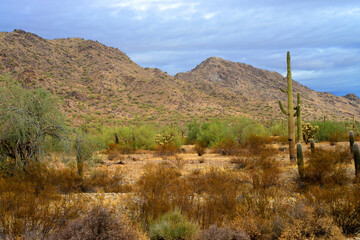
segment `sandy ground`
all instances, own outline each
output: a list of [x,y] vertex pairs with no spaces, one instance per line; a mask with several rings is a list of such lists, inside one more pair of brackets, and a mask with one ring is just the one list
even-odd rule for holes
[[[207,150],[206,153],[199,157],[195,151],[193,145],[186,145],[182,147],[184,151],[173,156],[158,156],[153,152],[140,150],[133,154],[119,155],[121,154],[109,158],[109,156],[104,154],[99,155],[102,164],[110,168],[119,169],[125,174],[125,178],[130,184],[135,182],[143,175],[143,167],[147,164],[157,164],[165,162],[180,167],[183,172],[186,173],[196,170],[204,170],[212,167],[227,168],[233,168],[234,164],[231,163],[231,159],[235,156],[224,156],[220,154],[214,153],[210,150]],[[276,160],[281,162],[283,167],[296,170],[296,163],[290,163],[288,152],[288,145],[278,144],[272,144],[273,147],[278,150],[276,155],[274,157]],[[324,142],[320,143],[316,143],[316,148],[334,149],[337,147],[348,147],[349,143],[347,142],[338,142],[335,146],[331,146],[328,142]],[[307,145],[303,144],[303,150],[304,154],[310,151],[310,144]]]

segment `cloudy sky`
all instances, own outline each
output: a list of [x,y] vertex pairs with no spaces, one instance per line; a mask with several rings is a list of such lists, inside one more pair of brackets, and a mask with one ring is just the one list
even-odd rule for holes
[[222,57],[227,60],[246,63],[261,68],[285,74],[286,68],[286,51],[291,51],[292,59],[293,78],[303,84],[318,91],[326,91],[339,95],[352,92],[360,96],[360,0],[192,0],[17,0],[0,0],[0,31],[10,31],[20,29],[31,32],[48,39],[74,37],[96,40],[106,45],[118,48],[143,67],[156,67],[173,75],[177,73],[190,70],[210,56]]

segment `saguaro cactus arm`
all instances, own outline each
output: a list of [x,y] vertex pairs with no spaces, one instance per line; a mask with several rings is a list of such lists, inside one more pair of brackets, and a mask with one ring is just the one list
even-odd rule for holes
[[282,88],[279,88],[281,92],[286,93],[288,92]]
[[280,100],[279,101],[279,105],[281,110],[285,115],[289,115],[289,112],[285,110],[285,109],[282,104]]

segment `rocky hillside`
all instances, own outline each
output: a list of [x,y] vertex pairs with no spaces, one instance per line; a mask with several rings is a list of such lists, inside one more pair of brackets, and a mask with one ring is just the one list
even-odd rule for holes
[[[283,76],[276,72],[272,72],[255,68],[250,65],[242,63],[236,63],[212,56],[197,66],[191,71],[184,73],[180,73],[175,76],[176,79],[180,79],[191,84],[201,91],[217,98],[223,98],[230,97],[239,101],[245,106],[245,111],[252,115],[259,117],[264,116],[267,118],[276,117],[281,117],[277,101],[280,98],[286,105],[286,94],[282,93],[279,88],[286,89],[286,81]],[[349,94],[343,97],[339,97],[328,93],[314,91],[304,86],[293,80],[294,98],[295,102],[297,92],[301,93],[303,104],[303,112],[305,119],[315,119],[324,116],[335,119],[345,119],[349,118],[354,114],[360,117],[360,100],[355,94]],[[284,68],[286,67],[286,63],[284,63]]]
[[[11,74],[13,78],[21,82],[24,87],[44,87],[60,97],[63,102],[63,108],[68,117],[69,124],[108,124],[134,121],[181,122],[194,118],[201,118],[216,117],[225,118],[234,115],[245,115],[263,119],[282,118],[276,102],[278,98],[286,99],[284,94],[279,91],[278,87],[285,87],[285,80],[280,74],[258,69],[246,64],[235,63],[218,58],[209,58],[190,72],[177,74],[174,78],[158,69],[143,68],[136,64],[131,59],[118,49],[106,46],[97,42],[78,38],[47,40],[34,34],[18,30],[8,33],[4,32],[0,33],[0,73]],[[305,113],[311,119],[325,115],[331,118],[345,119],[350,117],[353,112],[360,117],[359,100],[355,95],[348,95],[344,97],[337,97],[328,93],[318,93],[295,82],[295,91],[299,91],[303,94]]]

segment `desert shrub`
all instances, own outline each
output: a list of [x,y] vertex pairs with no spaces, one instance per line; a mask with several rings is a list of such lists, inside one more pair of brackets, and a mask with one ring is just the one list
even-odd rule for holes
[[[8,177],[12,176],[17,172],[19,171],[19,167],[16,163],[16,159],[11,158],[7,157],[4,156],[1,160],[0,158],[0,176],[3,177]],[[1,159],[1,155],[0,157]]]
[[155,148],[156,154],[160,156],[169,156],[174,155],[179,152],[179,147],[174,144],[176,143],[171,143],[167,144],[161,145],[160,144]]
[[107,209],[100,206],[96,206],[83,216],[77,218],[67,223],[66,226],[61,229],[57,232],[52,235],[50,239],[61,239],[86,240],[107,239],[112,240],[119,239],[134,240],[145,239],[143,235],[123,217],[119,217],[112,213]]
[[179,134],[180,132],[176,129],[172,127],[173,128],[165,128],[162,130],[162,134],[157,134],[155,140],[156,141],[157,145],[155,149],[158,155],[162,156],[167,155],[167,156],[172,155],[173,155],[179,152],[180,148],[179,148],[182,143],[182,140]]
[[96,150],[102,150],[115,143],[115,134],[117,134],[119,143],[115,144],[120,151],[131,152],[137,149],[152,149],[156,146],[155,139],[156,131],[154,126],[149,124],[143,124],[144,125],[121,126],[123,127],[115,128],[104,127],[99,131],[92,131],[91,134],[93,135],[92,139],[96,144],[97,147]]
[[150,240],[188,240],[192,239],[195,234],[197,230],[197,225],[192,222],[177,209],[169,212],[159,217],[150,227]]
[[[64,194],[68,193],[72,193],[81,191],[81,185],[83,184],[83,180],[81,176],[78,175],[77,169],[74,165],[70,165],[57,169],[51,169],[51,174],[48,180],[52,181],[51,182],[50,184],[56,188],[58,193]],[[38,170],[35,174],[39,174]]]
[[92,173],[84,177],[83,181],[81,186],[83,191],[88,192],[118,192],[116,193],[123,192],[127,192],[131,191],[131,186],[127,184],[124,180],[124,176],[121,170],[118,168],[111,170],[104,166],[94,169]]
[[206,147],[205,147],[200,143],[196,143],[194,147],[194,150],[197,152],[198,156],[201,156],[205,153]]
[[199,236],[195,239],[200,240],[250,240],[250,237],[244,232],[240,230],[233,230],[229,228],[222,227],[218,227],[218,226],[214,224],[209,227],[209,228],[202,231],[198,234]]
[[272,141],[270,137],[254,135],[250,134],[252,135],[249,135],[245,142],[244,141],[243,145],[250,153],[254,155],[258,155],[262,153],[268,152],[268,154],[275,153],[274,149],[265,145],[268,144]]
[[[276,199],[278,193],[273,190],[265,189],[257,189],[253,190],[249,189],[245,189],[240,192],[238,199],[239,203],[236,212],[236,217],[232,221],[228,222],[232,229],[244,232],[252,239],[276,239],[279,234],[274,230],[274,226],[277,221],[275,218],[281,211],[277,207],[276,203],[278,199]],[[279,232],[283,231],[281,229]]]
[[324,187],[315,186],[309,189],[305,196],[307,199],[317,212],[324,213],[332,217],[333,221],[342,231],[345,235],[349,235],[357,233],[360,229],[360,204],[358,200],[358,197],[360,193],[360,189],[359,184],[355,184],[355,185],[348,187],[329,186],[324,188]]
[[[240,230],[248,234],[251,239],[339,239],[343,239],[340,229],[335,224],[332,218],[325,212],[320,210],[320,206],[324,206],[323,202],[318,204],[318,200],[313,198],[310,202],[304,199],[288,200],[288,195],[278,196],[282,193],[274,189],[258,189],[260,190],[242,192],[239,204],[237,210],[237,216],[229,224],[231,228]],[[284,196],[287,200],[283,202]]]
[[233,165],[234,164],[236,169],[243,169],[247,167],[248,167],[251,163],[252,165],[251,160],[249,157],[245,156],[235,156],[237,157],[233,157],[230,161]]
[[136,213],[144,224],[147,226],[150,218],[156,218],[177,207],[183,210],[191,209],[191,199],[188,197],[193,194],[189,184],[180,178],[181,175],[179,170],[164,163],[159,165],[149,164],[144,167],[144,173],[136,185],[138,185],[137,192],[141,200],[135,207]]
[[252,135],[255,136],[269,136],[269,133],[265,126],[259,123],[254,120],[244,117],[238,117],[240,118],[235,118],[231,120],[231,128],[232,136],[237,139],[240,143],[244,143],[248,138],[248,137]]
[[330,143],[330,145],[336,145],[336,143],[340,141],[345,139],[344,135],[342,131],[335,130],[335,131],[329,133],[328,139]]
[[283,145],[288,144],[288,136],[279,136],[279,137],[275,139],[275,143],[276,142]]
[[284,229],[280,238],[278,239],[340,239],[345,239],[340,230],[328,216],[321,216],[317,215],[311,207],[308,207],[303,210],[303,215],[299,218],[293,217],[290,221],[286,222]]
[[134,148],[131,142],[129,143],[120,142],[119,144],[111,143],[101,152],[108,155],[108,156],[122,154],[129,154],[134,152]]
[[155,127],[151,125],[142,125],[134,129],[135,143],[136,148],[139,149],[152,149],[155,147],[155,143],[156,131]]
[[238,142],[231,138],[225,138],[225,139],[218,143],[215,149],[215,152],[224,155],[235,155],[239,153],[240,151],[240,145]]
[[287,123],[284,121],[279,121],[272,123],[270,127],[269,126],[269,130],[272,136],[287,136],[288,128]]
[[0,235],[4,239],[47,239],[50,233],[62,227],[66,221],[70,220],[78,216],[83,211],[84,201],[74,196],[61,196],[57,194],[54,188],[50,185],[39,184],[22,176],[15,176],[10,178],[0,178]]
[[217,120],[213,120],[209,122],[204,122],[202,123],[201,128],[197,136],[197,142],[201,142],[204,147],[213,147],[215,146],[224,139],[227,138],[234,138],[230,128],[229,124],[223,121]]
[[342,185],[348,182],[349,178],[344,167],[340,164],[347,161],[347,159],[344,159],[344,154],[348,158],[350,157],[342,152],[338,150],[340,149],[331,150],[317,149],[314,153],[310,154],[307,166],[305,168],[305,178],[308,183],[315,184],[320,184],[320,185],[333,183]]
[[[316,135],[316,140],[319,141],[330,141],[330,135],[334,133],[340,134],[341,133],[348,132],[346,131],[345,130],[345,126],[342,122],[330,121],[324,121],[326,122],[321,121],[317,121],[312,123],[314,126],[318,126],[319,127],[319,131]],[[340,140],[346,140],[341,138],[340,138]],[[345,137],[347,136],[342,136]]]
[[[187,125],[188,130],[186,143],[189,144],[194,144],[197,140],[198,135],[200,132],[201,124],[194,120],[194,121],[188,124]],[[205,147],[207,147],[206,145]]]
[[41,88],[33,90],[25,89],[16,81],[5,75],[1,75],[0,78],[0,143],[0,161],[10,158],[16,159],[16,165],[22,167],[32,161],[38,161],[46,150],[45,137],[55,137],[61,139],[65,139],[67,135],[65,128],[65,121],[62,114],[57,106],[59,100],[49,92]]
[[88,135],[84,133],[76,133],[76,138],[74,142],[74,147],[76,158],[78,174],[82,176],[84,165],[85,164],[87,164],[91,163],[93,159],[95,146],[94,143]]
[[256,189],[263,188],[263,189],[278,185],[281,172],[280,166],[279,162],[278,162],[271,158],[263,158],[259,157],[261,158],[253,158],[254,162],[254,167],[250,172],[250,176],[252,180],[252,184],[254,189]]
[[185,176],[181,176],[180,171],[176,168],[163,163],[159,165],[147,165],[144,170],[144,174],[138,182],[137,194],[141,200],[134,209],[143,223],[148,227],[149,219],[158,217],[174,208],[178,208],[192,218],[197,220],[200,225],[204,226],[208,226],[214,223],[219,223],[228,218],[232,218],[235,212],[237,200],[237,190],[242,180],[240,180],[236,171],[212,169],[203,173],[199,172],[194,172]]
[[198,219],[202,227],[207,227],[215,223],[220,223],[226,219],[230,219],[234,217],[235,211],[237,204],[238,189],[242,182],[236,172],[229,170],[223,170],[212,168],[204,173],[194,172],[186,177],[187,182],[191,183],[193,193],[196,193],[197,200],[201,202],[194,202],[199,205],[195,205],[193,210],[188,214],[195,219]]

